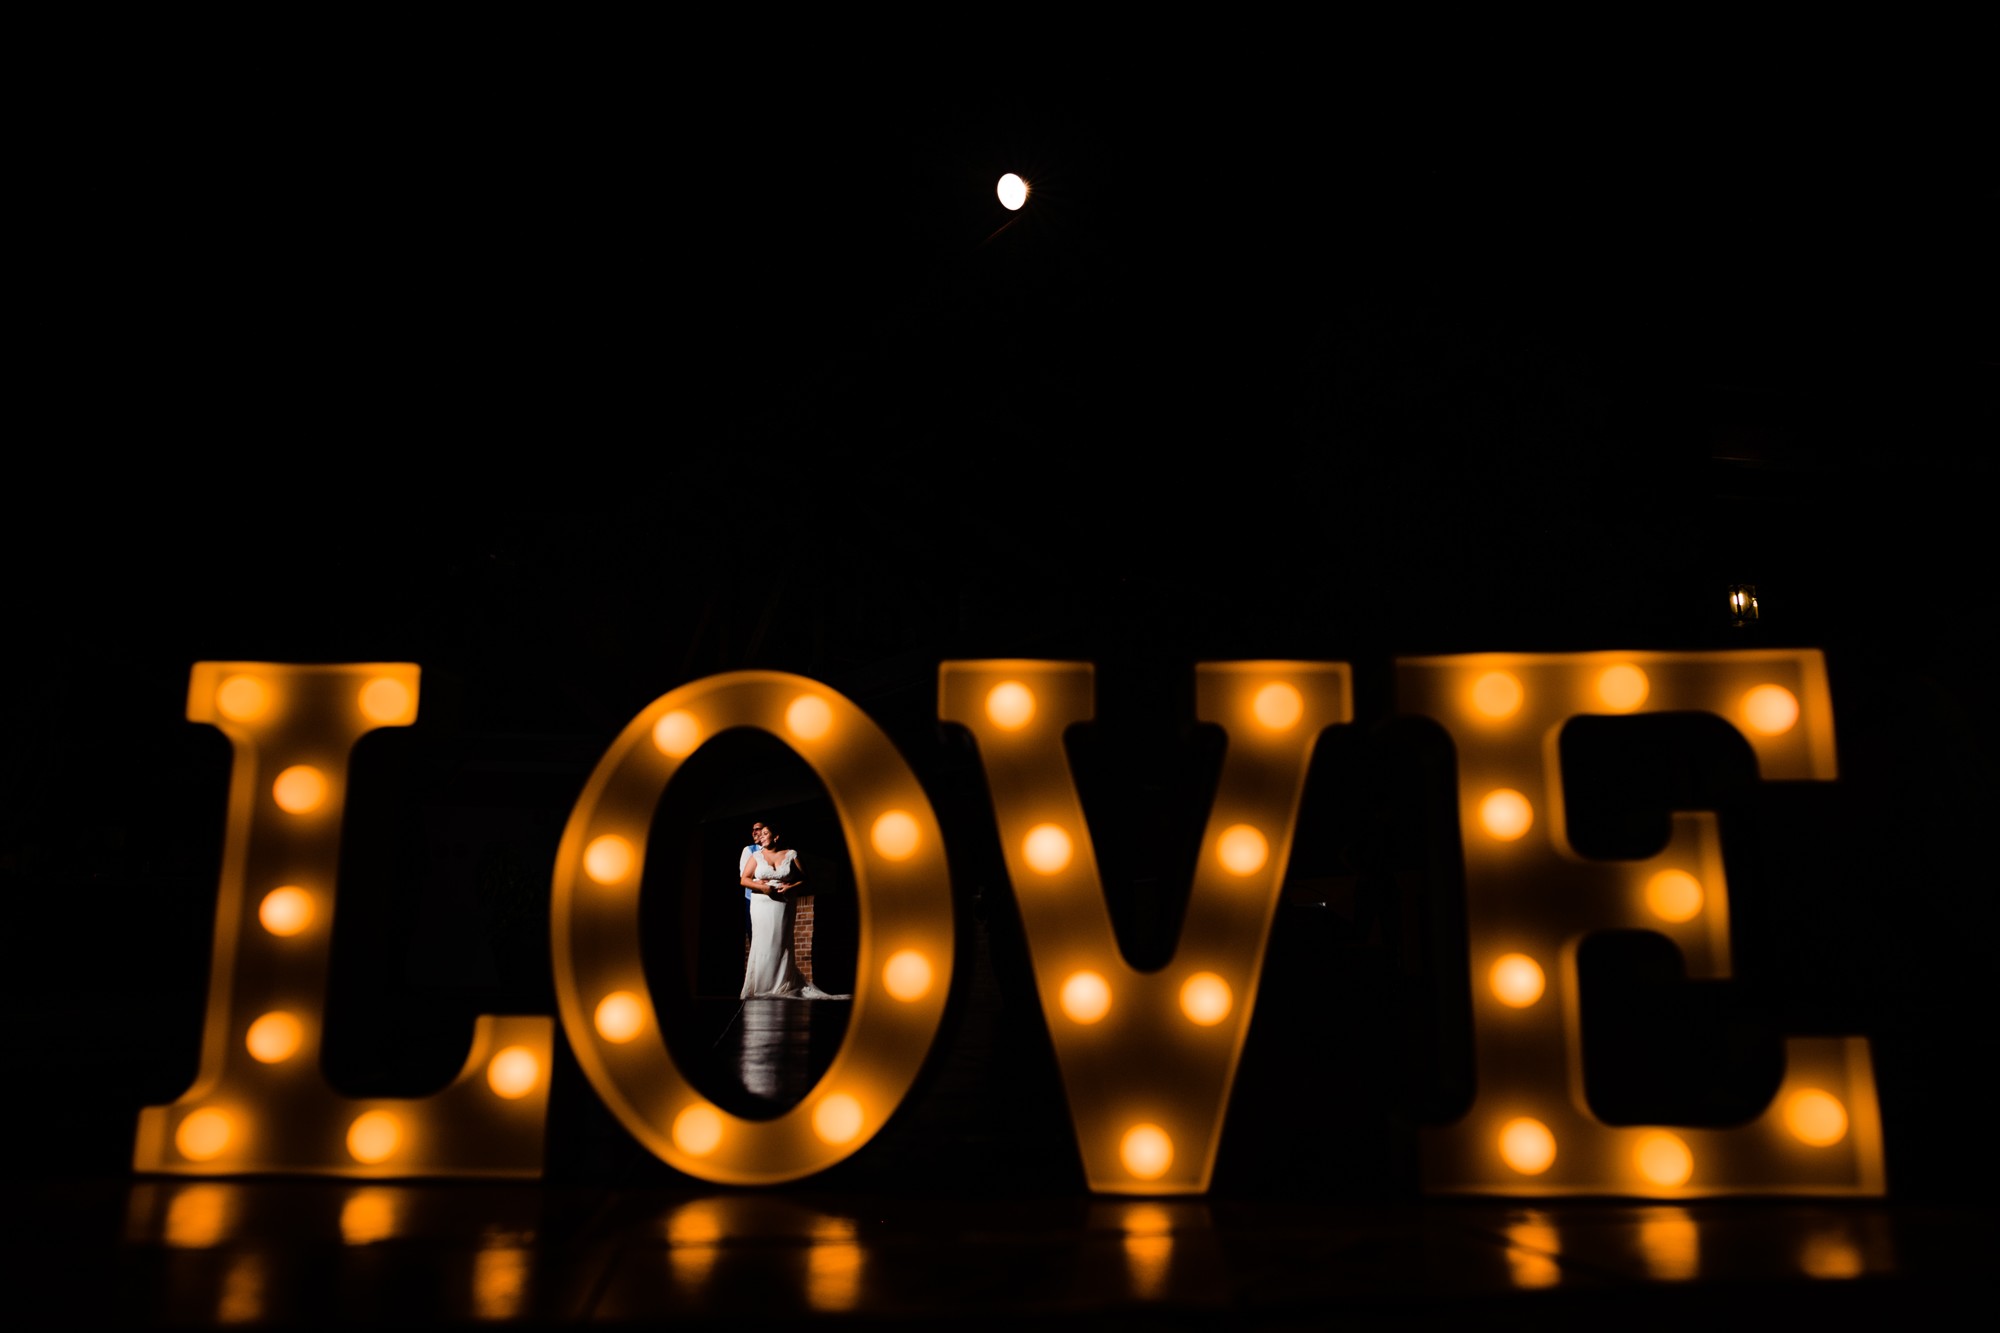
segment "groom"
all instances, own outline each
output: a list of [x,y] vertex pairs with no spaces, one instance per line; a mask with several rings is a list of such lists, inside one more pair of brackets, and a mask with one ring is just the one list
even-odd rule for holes
[[[753,823],[750,833],[751,842],[743,848],[739,856],[739,879],[748,876],[758,847],[768,832],[764,824],[760,821]],[[742,929],[747,954],[752,934],[751,909],[750,904],[755,895],[754,891],[746,887],[743,892]]]

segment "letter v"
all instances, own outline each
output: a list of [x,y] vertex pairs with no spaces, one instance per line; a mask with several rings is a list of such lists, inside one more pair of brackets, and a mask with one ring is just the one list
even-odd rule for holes
[[1311,751],[1322,730],[1352,720],[1351,671],[1343,662],[1208,662],[1197,666],[1197,716],[1225,728],[1229,746],[1194,873],[1187,913],[1174,960],[1160,972],[1140,973],[1127,966],[1116,943],[1092,846],[1061,739],[1067,727],[1093,718],[1094,669],[1085,663],[985,659],[940,664],[940,717],[969,728],[977,741],[1090,1189],[1103,1193],[1200,1193],[1208,1188],[1289,854]]

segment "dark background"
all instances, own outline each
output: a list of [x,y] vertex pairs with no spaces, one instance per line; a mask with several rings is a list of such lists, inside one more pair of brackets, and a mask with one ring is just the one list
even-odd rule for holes
[[[665,68],[488,63],[476,41],[309,73],[290,58],[153,65],[130,33],[48,107],[23,268],[39,294],[6,498],[9,641],[0,819],[10,1065],[38,1108],[35,1170],[117,1175],[139,1106],[181,1093],[196,1067],[228,761],[224,739],[183,719],[192,662],[413,660],[424,668],[419,724],[362,742],[346,832],[325,1060],[347,1093],[422,1093],[450,1076],[476,1012],[551,1012],[547,884],[563,819],[603,746],[651,698],[709,672],[765,667],[811,674],[856,699],[897,741],[941,811],[961,923],[961,981],[931,1069],[885,1135],[827,1179],[865,1189],[1083,1189],[970,743],[935,720],[936,663],[952,656],[1050,656],[1098,663],[1100,720],[1071,744],[1123,946],[1143,966],[1170,956],[1220,742],[1192,721],[1192,664],[1242,656],[1350,661],[1358,721],[1322,741],[1219,1168],[1217,1191],[1413,1196],[1415,1125],[1452,1116],[1470,1094],[1448,747],[1429,723],[1392,718],[1391,659],[1455,651],[1815,646],[1828,652],[1842,777],[1836,784],[1757,785],[1740,740],[1696,718],[1578,724],[1564,740],[1582,842],[1604,855],[1645,855],[1691,801],[1723,810],[1739,968],[1732,982],[1687,987],[1643,939],[1605,939],[1585,951],[1591,1096],[1608,1119],[1730,1123],[1768,1094],[1779,1033],[1860,1032],[1874,1040],[1897,1196],[1959,1197],[1992,1179],[1957,1136],[1986,1032],[1995,728],[1989,674],[1994,186],[1958,109],[1849,78],[1809,87],[1760,62],[1632,87],[1615,60],[1589,82],[1376,65],[1365,42],[1293,71],[1235,57],[1083,79],[779,80],[739,53],[690,47]],[[619,1131],[568,1062],[555,1087],[549,1167],[556,1178],[674,1179]],[[678,799],[687,837],[817,799],[793,764],[750,746]],[[992,185],[1011,169],[1036,187],[1010,226]],[[1733,630],[1725,590],[1756,583],[1764,619]]]

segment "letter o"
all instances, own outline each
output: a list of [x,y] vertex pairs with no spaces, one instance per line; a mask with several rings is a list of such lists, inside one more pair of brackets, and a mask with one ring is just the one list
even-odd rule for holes
[[[553,962],[559,1015],[581,1066],[597,1093],[628,1131],[674,1168],[710,1182],[742,1185],[779,1184],[823,1171],[853,1154],[878,1132],[906,1095],[934,1041],[950,987],[955,933],[941,829],[927,795],[887,735],[848,698],[810,678],[770,671],[741,671],[712,676],[675,688],[642,710],[606,749],[572,810],[556,858],[551,905]],[[658,1023],[648,1020],[630,1040],[614,1043],[600,1036],[591,1017],[600,999],[614,991],[632,991],[654,1012],[639,947],[639,893],[631,883],[608,889],[584,872],[584,850],[598,837],[615,834],[632,844],[635,865],[643,868],[650,822],[662,792],[688,756],[668,756],[653,741],[654,726],[677,709],[693,717],[702,738],[739,726],[759,729],[786,743],[808,763],[833,799],[852,864],[860,927],[854,1008],[843,1044],[823,1077],[799,1103],[774,1120],[750,1121],[713,1107],[723,1126],[718,1140],[697,1156],[676,1143],[672,1127],[685,1111],[710,1104],[676,1067]],[[930,962],[936,981],[917,999],[892,999],[881,981],[882,959],[913,950]],[[876,850],[869,833],[881,814],[901,810],[916,824],[916,845],[894,861]],[[815,1130],[815,1118],[830,1098],[849,1098],[860,1110],[859,1128],[836,1145]],[[825,703],[830,724],[809,738],[786,726],[787,711],[806,696]]]

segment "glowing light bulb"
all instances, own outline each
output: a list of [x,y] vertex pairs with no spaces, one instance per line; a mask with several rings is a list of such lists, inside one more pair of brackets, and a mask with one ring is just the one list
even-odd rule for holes
[[1112,999],[1111,991],[1105,978],[1095,971],[1081,970],[1070,975],[1064,982],[1060,991],[1060,1005],[1065,1015],[1076,1023],[1088,1025],[1098,1022],[1108,1013]]
[[614,991],[604,997],[597,1006],[594,1016],[595,1027],[601,1036],[614,1043],[628,1042],[638,1034],[644,1022],[644,1009],[638,997],[627,991]]
[[1746,721],[1751,730],[1761,735],[1776,736],[1785,733],[1794,726],[1799,715],[1799,706],[1796,697],[1782,685],[1766,684],[1754,688],[1745,694],[1742,705]]
[[1841,1100],[1819,1089],[1801,1089],[1786,1098],[1783,1114],[1786,1127],[1797,1138],[1810,1145],[1820,1147],[1830,1146],[1844,1139],[1848,1129],[1848,1117]]
[[1297,724],[1303,713],[1303,697],[1295,687],[1285,682],[1272,682],[1262,687],[1253,698],[1252,710],[1259,723],[1274,731],[1287,730]]
[[1668,922],[1681,923],[1692,919],[1702,910],[1704,895],[1700,881],[1686,871],[1671,869],[1658,872],[1648,880],[1645,891],[1646,905],[1655,915]]
[[1487,833],[1494,838],[1503,841],[1514,841],[1525,835],[1533,823],[1533,809],[1527,799],[1519,791],[1503,788],[1490,792],[1482,801],[1479,808],[1480,822]]
[[518,1099],[526,1095],[536,1087],[541,1075],[540,1061],[532,1051],[522,1046],[510,1046],[497,1053],[489,1063],[487,1074],[489,1085],[497,1095],[510,1100]]
[[699,725],[693,715],[684,710],[673,710],[661,717],[654,726],[652,736],[655,747],[663,754],[671,758],[684,758],[698,748],[700,737]]
[[228,1114],[212,1108],[203,1108],[192,1113],[181,1122],[176,1131],[175,1142],[181,1155],[191,1161],[209,1161],[220,1155],[227,1147],[233,1135],[233,1126]]
[[1030,192],[1030,187],[1019,175],[1009,172],[1001,177],[996,188],[997,197],[1003,206],[1010,211],[1018,211],[1024,204]]
[[1516,1008],[1525,1008],[1534,1005],[1545,991],[1545,975],[1538,963],[1527,955],[1512,952],[1496,960],[1488,973],[1493,994],[1504,1004]]
[[1231,989],[1225,980],[1213,972],[1200,972],[1191,976],[1183,983],[1179,998],[1184,1014],[1193,1022],[1202,1026],[1212,1026],[1221,1022],[1229,1013],[1234,1002]]
[[1682,1185],[1690,1178],[1694,1165],[1692,1153],[1683,1140],[1667,1131],[1652,1131],[1640,1138],[1635,1153],[1635,1161],[1641,1175],[1654,1184],[1669,1187]]
[[1524,691],[1517,677],[1507,671],[1493,671],[1480,676],[1474,684],[1472,692],[1473,707],[1480,714],[1491,719],[1500,720],[1511,716],[1519,710],[1524,698]]
[[1268,859],[1269,849],[1265,836],[1254,827],[1240,823],[1224,831],[1218,840],[1217,849],[1218,857],[1225,869],[1238,876],[1248,876],[1263,868]]
[[790,704],[785,715],[787,728],[797,737],[803,740],[816,740],[826,735],[832,724],[832,711],[824,699],[813,695],[801,695]]
[[725,1127],[721,1114],[708,1104],[697,1104],[687,1107],[677,1115],[673,1123],[672,1136],[677,1147],[693,1156],[704,1156],[712,1152],[720,1143]]
[[1159,1126],[1148,1123],[1142,1123],[1129,1128],[1121,1140],[1120,1157],[1127,1171],[1135,1177],[1144,1180],[1154,1180],[1164,1175],[1171,1166],[1173,1158],[1173,1146],[1170,1138]]
[[364,1113],[353,1122],[347,1134],[347,1145],[350,1153],[356,1160],[365,1164],[378,1164],[392,1156],[401,1145],[403,1134],[401,1123],[395,1115],[386,1111],[377,1110]]
[[312,922],[314,911],[311,896],[297,886],[284,886],[273,890],[264,897],[259,908],[259,919],[264,928],[272,934],[283,937],[295,935],[306,929]]
[[269,706],[269,692],[262,680],[246,675],[236,675],[225,680],[217,690],[216,701],[217,708],[224,716],[236,721],[252,721],[264,715]]
[[1059,826],[1052,824],[1042,824],[1031,829],[1023,842],[1023,855],[1029,866],[1041,874],[1052,875],[1062,871],[1070,864],[1074,852],[1071,837]]
[[885,988],[894,999],[913,1003],[928,994],[934,979],[932,966],[923,954],[915,950],[905,949],[891,955],[884,967],[883,980]]
[[1537,1175],[1546,1171],[1554,1162],[1557,1150],[1555,1138],[1544,1123],[1532,1118],[1522,1117],[1510,1121],[1503,1127],[1499,1139],[1499,1148],[1502,1159],[1512,1170],[1525,1175]]
[[387,677],[380,677],[370,681],[359,694],[359,707],[366,718],[377,723],[390,724],[404,721],[409,715],[412,696],[407,685],[399,680]]
[[287,1060],[296,1053],[303,1039],[303,1027],[295,1016],[287,1012],[275,1011],[263,1015],[254,1021],[247,1031],[246,1046],[250,1054],[261,1063],[272,1064]]
[[323,774],[316,768],[309,765],[296,765],[281,771],[273,786],[273,796],[279,806],[289,813],[298,814],[308,813],[319,808],[327,799],[328,785]]
[[1024,684],[1017,681],[1007,681],[995,686],[989,693],[986,700],[986,709],[989,719],[997,726],[1005,730],[1019,730],[1031,721],[1037,709],[1033,692]]
[[834,1093],[825,1098],[814,1111],[812,1118],[813,1128],[818,1137],[830,1145],[839,1145],[851,1142],[861,1131],[863,1124],[863,1110],[855,1097],[842,1093]]
[[635,859],[634,849],[631,843],[620,836],[607,834],[591,840],[587,846],[583,857],[584,867],[590,878],[600,884],[611,885],[623,881],[631,872]]
[[919,830],[916,820],[904,810],[891,810],[878,817],[871,828],[871,842],[875,850],[886,859],[897,861],[905,860],[917,850],[919,839]]
[[1619,664],[1605,669],[1598,677],[1596,686],[1599,699],[1606,707],[1619,712],[1631,711],[1643,703],[1649,694],[1650,682],[1642,669],[1629,664]]

